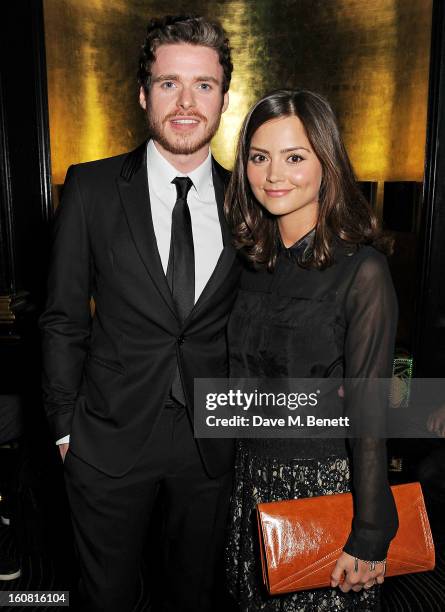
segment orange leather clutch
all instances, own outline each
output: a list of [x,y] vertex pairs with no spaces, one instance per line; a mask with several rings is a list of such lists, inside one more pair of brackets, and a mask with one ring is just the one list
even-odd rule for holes
[[[257,511],[263,578],[267,589],[271,595],[330,586],[331,573],[349,535],[353,513],[353,505],[351,493],[324,496],[258,504]],[[399,515],[399,529],[389,548],[387,559],[386,576],[390,576],[432,570],[435,564],[435,557],[433,541],[420,483],[410,483],[391,487]]]

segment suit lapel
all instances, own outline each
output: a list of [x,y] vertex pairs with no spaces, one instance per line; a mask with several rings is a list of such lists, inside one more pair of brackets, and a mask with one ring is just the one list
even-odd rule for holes
[[128,154],[122,167],[121,174],[117,181],[121,200],[135,245],[147,271],[172,313],[176,316],[175,308],[170,290],[163,269],[155,236],[151,211],[146,164],[146,142],[134,151]]
[[232,236],[225,217],[224,210],[224,203],[225,193],[230,177],[230,173],[226,170],[212,157],[212,175],[216,201],[224,246],[231,246]]
[[[159,291],[171,312],[177,317],[174,303],[162,265],[155,236],[151,211],[146,164],[146,142],[128,154],[124,161],[120,176],[117,180],[121,200],[132,236],[139,254],[149,275]],[[231,268],[236,254],[235,250],[231,244],[231,233],[224,215],[224,192],[231,175],[212,158],[212,171],[215,194],[223,242],[223,248],[215,268],[211,276],[189,316],[184,324],[196,315],[225,279]]]
[[224,201],[225,191],[231,174],[221,166],[212,157],[212,168],[213,182],[223,242],[223,249],[213,272],[210,278],[199,297],[187,321],[198,313],[213,294],[222,283],[231,269],[236,253],[234,248],[231,243],[232,239],[230,229],[226,221],[224,213]]

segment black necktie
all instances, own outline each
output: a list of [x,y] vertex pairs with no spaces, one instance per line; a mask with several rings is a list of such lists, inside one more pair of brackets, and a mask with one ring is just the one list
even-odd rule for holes
[[193,184],[189,177],[177,177],[171,182],[176,185],[177,199],[172,214],[171,239],[168,265],[167,270],[167,278],[180,320],[184,322],[194,305],[195,289],[195,274],[194,251],[191,217],[187,201],[187,195]]
[[[183,323],[193,308],[195,295],[195,274],[194,251],[191,217],[187,201],[187,195],[193,183],[189,177],[177,177],[171,182],[176,185],[177,199],[172,214],[171,238],[168,264],[166,276],[181,323]],[[172,396],[178,401],[185,405],[185,399],[178,368],[177,368],[171,391]]]

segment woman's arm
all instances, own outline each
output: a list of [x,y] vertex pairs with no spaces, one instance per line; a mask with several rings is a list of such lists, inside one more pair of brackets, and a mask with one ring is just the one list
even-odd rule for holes
[[[358,385],[346,384],[345,393],[346,413],[352,415],[362,410],[360,436],[350,440],[352,456],[352,488],[354,500],[354,517],[351,532],[339,561],[347,572],[346,589],[357,587],[357,575],[361,576],[358,585],[369,582],[368,564],[358,563],[358,572],[354,558],[369,561],[381,561],[385,559],[390,542],[396,533],[398,525],[397,512],[388,481],[387,466],[386,441],[375,434],[366,435],[366,418],[370,419],[369,430],[376,431],[375,423],[384,423],[387,407],[387,397],[375,391],[377,385],[373,385],[372,379],[391,378],[397,320],[397,303],[391,278],[385,257],[371,248],[358,254],[363,258],[358,267],[346,297],[346,311],[347,329],[345,345],[345,379],[365,379],[371,382]],[[372,413],[365,407],[363,393],[368,386],[372,397]],[[380,563],[371,574],[373,578],[383,576],[384,568]],[[338,580],[338,570],[333,577]]]

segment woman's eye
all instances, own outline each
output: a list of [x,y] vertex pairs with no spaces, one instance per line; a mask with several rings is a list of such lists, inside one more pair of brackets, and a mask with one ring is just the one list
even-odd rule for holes
[[299,155],[295,154],[293,154],[287,159],[292,163],[298,163],[304,160],[304,158]]
[[267,158],[262,154],[252,154],[250,157],[250,161],[251,161],[255,163],[261,163],[265,161],[266,161]]

